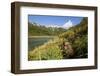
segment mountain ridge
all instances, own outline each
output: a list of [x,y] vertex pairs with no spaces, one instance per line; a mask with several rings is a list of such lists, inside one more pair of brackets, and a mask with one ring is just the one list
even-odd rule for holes
[[59,27],[60,28],[52,27],[46,27],[42,25],[35,23],[30,23],[29,21],[28,26],[28,35],[31,36],[43,36],[44,35],[49,36],[47,35],[52,36],[57,35],[62,33],[66,31],[66,29]]

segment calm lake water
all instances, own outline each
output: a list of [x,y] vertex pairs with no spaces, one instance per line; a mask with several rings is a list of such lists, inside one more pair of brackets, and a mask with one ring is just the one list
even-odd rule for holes
[[44,37],[40,36],[42,37],[38,36],[40,37],[34,37],[28,38],[28,49],[29,51],[35,48],[36,47],[40,46],[41,45],[42,45],[49,40],[55,38],[53,37]]

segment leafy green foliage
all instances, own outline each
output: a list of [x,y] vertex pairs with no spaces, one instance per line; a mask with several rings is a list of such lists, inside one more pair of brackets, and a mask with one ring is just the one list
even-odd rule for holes
[[[73,46],[74,50],[75,48],[75,57],[78,57],[76,58],[81,57],[82,58],[83,56],[83,58],[86,57],[87,57],[88,50],[87,52],[88,49],[86,48],[88,47],[87,40],[87,36],[85,35],[80,38],[78,38],[74,41]],[[78,48],[78,46],[79,46],[79,47]]]
[[64,38],[69,42],[70,42],[71,46],[72,46],[73,52],[74,53],[73,56],[69,56],[72,58],[86,58],[87,57],[88,49],[87,50],[88,44],[88,35],[87,37],[88,33],[87,35],[88,31],[88,25],[87,27],[88,22],[87,24],[87,18],[84,18],[80,24],[79,24],[75,27],[70,28],[68,31],[60,35],[59,36],[59,37],[63,37]]

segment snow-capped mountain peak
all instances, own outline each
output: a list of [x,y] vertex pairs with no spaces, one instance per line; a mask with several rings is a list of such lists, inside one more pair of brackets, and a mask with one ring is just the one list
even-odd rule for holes
[[66,22],[62,27],[67,29],[73,26],[73,24],[71,20],[70,20]]
[[62,25],[48,25],[45,27],[51,27],[62,28],[67,29],[73,26],[73,24],[71,20],[67,21],[64,25],[60,26]]
[[71,20],[70,20],[65,23],[66,24],[60,25],[51,24],[49,25],[41,25],[36,23],[32,23],[32,24],[36,24],[38,26],[44,26],[48,28],[48,27],[57,28],[62,28],[67,29],[73,26],[73,24]]

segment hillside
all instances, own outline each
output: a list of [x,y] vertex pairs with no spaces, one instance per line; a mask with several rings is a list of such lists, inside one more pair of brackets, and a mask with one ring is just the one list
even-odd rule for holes
[[87,58],[88,56],[88,48],[87,50],[88,44],[88,22],[87,18],[82,18],[84,19],[80,22],[81,23],[75,26],[70,28],[64,32],[60,34],[52,40],[51,40],[44,44],[39,47],[37,47],[31,51],[29,53],[28,59],[31,60],[43,60],[58,59],[62,59],[77,58]]
[[73,56],[70,57],[74,58],[72,57],[77,58],[87,58],[88,56],[87,57],[88,51],[88,24],[87,26],[88,22],[87,18],[84,18],[80,24],[76,25],[76,26],[71,28],[68,30],[66,30],[68,31],[58,36],[61,38],[65,38],[65,40],[67,40],[71,45],[74,51],[74,52]]
[[58,28],[48,27],[43,26],[36,23],[31,24],[33,23],[28,23],[28,32],[29,36],[54,36],[62,33],[66,31],[66,30],[62,28]]

